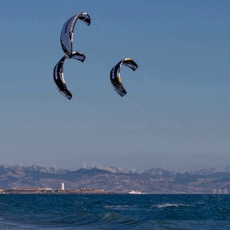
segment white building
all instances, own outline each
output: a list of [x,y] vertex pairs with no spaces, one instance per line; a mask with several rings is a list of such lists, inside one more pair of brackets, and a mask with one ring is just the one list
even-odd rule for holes
[[64,187],[64,182],[61,182],[61,188],[59,189],[64,190],[65,190]]

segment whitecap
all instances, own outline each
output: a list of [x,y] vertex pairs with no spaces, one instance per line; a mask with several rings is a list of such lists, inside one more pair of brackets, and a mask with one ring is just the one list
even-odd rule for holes
[[175,203],[169,204],[171,203],[164,203],[166,204],[162,204],[154,205],[158,208],[173,207],[184,206],[188,207],[190,205],[187,205],[179,203]]

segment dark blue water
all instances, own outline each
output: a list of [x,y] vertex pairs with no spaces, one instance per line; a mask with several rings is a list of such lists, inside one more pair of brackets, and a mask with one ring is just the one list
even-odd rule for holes
[[0,229],[121,229],[165,229],[169,230],[178,229],[192,229],[215,229],[219,230],[230,229],[230,195],[8,195],[4,194],[0,196]]

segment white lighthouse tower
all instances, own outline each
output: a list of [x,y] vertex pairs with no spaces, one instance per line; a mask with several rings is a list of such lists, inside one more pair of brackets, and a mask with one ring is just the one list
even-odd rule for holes
[[64,182],[61,182],[61,188],[59,189],[64,190],[65,190],[64,187]]

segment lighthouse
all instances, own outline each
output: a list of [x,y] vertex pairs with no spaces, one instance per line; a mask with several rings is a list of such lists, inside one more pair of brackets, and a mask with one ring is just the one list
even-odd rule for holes
[[61,188],[61,190],[65,190],[64,187],[64,182],[61,182],[60,190]]

